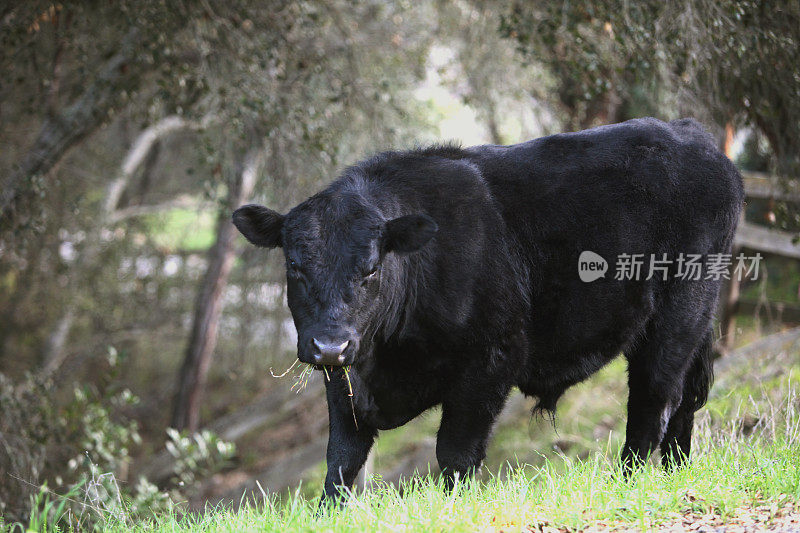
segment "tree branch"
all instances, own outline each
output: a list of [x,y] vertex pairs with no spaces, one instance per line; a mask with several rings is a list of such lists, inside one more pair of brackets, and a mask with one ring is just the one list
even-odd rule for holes
[[201,130],[209,126],[215,121],[215,116],[207,115],[199,121],[190,121],[178,115],[170,115],[142,131],[139,135],[123,161],[118,174],[109,184],[106,190],[106,194],[102,208],[103,217],[111,217],[118,204],[119,200],[136,171],[145,159],[157,141],[168,134],[181,129],[196,130]]

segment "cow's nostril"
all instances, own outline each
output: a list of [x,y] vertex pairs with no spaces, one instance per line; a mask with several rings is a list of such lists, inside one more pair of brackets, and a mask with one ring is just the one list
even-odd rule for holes
[[340,344],[332,343],[324,343],[314,338],[313,343],[319,352],[321,359],[326,359],[337,358],[346,350],[350,343],[350,339]]

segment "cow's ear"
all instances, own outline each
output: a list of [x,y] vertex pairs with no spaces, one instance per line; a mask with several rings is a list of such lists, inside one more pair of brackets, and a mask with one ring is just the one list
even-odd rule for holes
[[389,221],[385,224],[382,247],[385,252],[408,253],[417,251],[423,246],[434,236],[438,229],[436,222],[426,215],[406,215]]
[[278,213],[263,206],[254,204],[250,204],[241,207],[234,211],[232,218],[233,223],[245,238],[253,244],[257,246],[271,248],[282,246],[281,230],[283,225],[284,217]]

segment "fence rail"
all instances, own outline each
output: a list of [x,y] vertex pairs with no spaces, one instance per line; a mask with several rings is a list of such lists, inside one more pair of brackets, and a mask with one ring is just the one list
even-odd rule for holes
[[[800,259],[800,243],[797,242],[795,234],[758,225],[742,220],[739,224],[734,241],[734,253],[743,248],[751,250],[793,259]],[[792,180],[780,180],[775,176],[757,172],[742,172],[746,198],[774,200],[789,202],[800,202],[800,187]],[[742,312],[755,310],[750,302],[739,302],[740,280],[731,278],[721,296],[720,303],[722,337],[718,343],[717,349],[720,354],[725,354],[732,348],[735,335],[735,316]],[[790,320],[794,317],[794,305],[783,317]]]

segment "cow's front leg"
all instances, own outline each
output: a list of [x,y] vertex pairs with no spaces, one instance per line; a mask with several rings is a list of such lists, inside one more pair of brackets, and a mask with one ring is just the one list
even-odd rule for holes
[[326,384],[326,391],[329,415],[329,439],[327,447],[327,471],[322,498],[320,502],[320,508],[332,503],[340,505],[352,486],[355,479],[365,462],[376,435],[376,430],[360,420],[356,423],[353,407],[348,396],[349,391],[345,381],[339,378],[342,371],[330,371],[331,379]]
[[441,425],[437,436],[436,455],[447,488],[452,489],[456,480],[471,476],[479,469],[485,456],[487,443],[495,420],[501,411],[508,395],[510,387],[502,382],[491,382],[478,376],[474,376],[470,379],[466,379],[463,388],[458,388],[443,402]]

